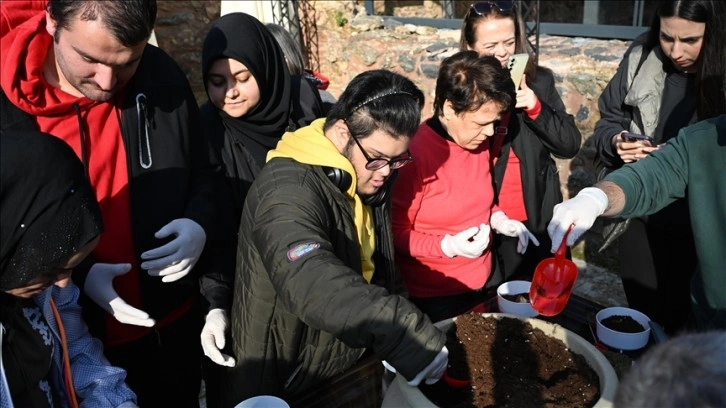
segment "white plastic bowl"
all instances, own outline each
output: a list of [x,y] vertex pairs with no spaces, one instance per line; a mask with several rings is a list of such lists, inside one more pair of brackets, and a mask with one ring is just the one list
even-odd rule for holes
[[268,395],[260,395],[245,400],[236,405],[235,408],[290,408],[290,406],[283,400],[277,397]]
[[507,313],[525,317],[534,317],[538,315],[529,302],[525,303],[520,303],[505,299],[502,295],[511,295],[524,294],[529,295],[531,283],[528,281],[516,280],[503,283],[497,289],[497,300],[499,311],[503,313]]
[[[648,342],[650,334],[649,318],[644,314],[634,309],[623,307],[609,307],[599,311],[596,316],[596,322],[597,324],[596,331],[598,339],[603,343],[613,348],[621,350],[637,350],[644,347]],[[645,329],[641,332],[635,333],[626,333],[613,330],[603,325],[601,321],[613,315],[624,316],[629,316],[639,323]]]

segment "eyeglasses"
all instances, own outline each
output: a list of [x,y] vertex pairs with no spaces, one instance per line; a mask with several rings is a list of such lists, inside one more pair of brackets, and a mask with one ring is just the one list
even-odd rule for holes
[[389,166],[391,170],[399,169],[413,161],[413,157],[411,155],[408,151],[408,157],[402,158],[398,158],[390,160],[381,158],[372,158],[368,155],[359,141],[351,132],[350,134],[351,138],[352,138],[359,148],[367,162],[365,168],[369,170],[377,170],[382,168],[386,166]]
[[512,12],[514,7],[514,0],[498,0],[496,1],[484,1],[475,3],[471,5],[470,10],[480,16],[484,16],[489,14],[491,12],[492,8],[496,7],[500,12]]

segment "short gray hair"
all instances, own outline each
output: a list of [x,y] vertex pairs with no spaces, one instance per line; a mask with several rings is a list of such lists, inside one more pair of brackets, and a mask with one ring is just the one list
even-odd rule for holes
[[726,407],[726,394],[724,387],[726,380],[726,330],[680,335],[655,346],[638,359],[618,387],[614,403],[615,407],[721,407]]

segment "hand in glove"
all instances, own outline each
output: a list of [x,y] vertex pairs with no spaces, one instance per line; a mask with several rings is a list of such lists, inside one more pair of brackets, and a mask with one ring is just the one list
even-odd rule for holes
[[553,210],[553,217],[548,226],[547,229],[552,241],[552,252],[555,253],[562,240],[565,233],[570,225],[575,224],[568,237],[566,245],[571,246],[576,242],[579,237],[591,227],[598,216],[602,215],[607,208],[608,204],[608,199],[606,194],[600,189],[593,187],[588,187],[583,189],[574,197],[555,206]]
[[412,386],[418,386],[423,380],[427,384],[434,384],[442,377],[448,365],[448,349],[444,346],[431,363],[426,367],[410,381],[407,383]]
[[147,327],[153,327],[155,322],[147,313],[128,304],[120,297],[113,287],[113,279],[117,276],[122,275],[130,271],[131,265],[127,263],[117,264],[95,263],[89,270],[83,289],[85,294],[89,296],[95,303],[112,315],[121,323]]
[[517,252],[523,255],[526,251],[530,240],[535,246],[539,246],[539,242],[533,234],[519,221],[509,219],[503,211],[499,211],[491,215],[490,223],[492,227],[497,233],[511,237],[517,237],[519,240],[517,247]]
[[235,366],[235,359],[227,355],[220,352],[224,347],[226,342],[225,335],[228,325],[227,313],[222,309],[217,308],[210,311],[207,315],[205,320],[205,324],[201,332],[201,342],[204,354],[217,364],[224,366],[231,367]]
[[[444,346],[431,363],[418,374],[410,381],[407,383],[412,386],[418,386],[423,379],[427,385],[436,383],[442,376],[448,366],[448,349]],[[384,365],[385,369],[393,373],[398,371],[385,360],[381,362]]]
[[456,256],[462,256],[468,258],[477,258],[482,255],[489,243],[490,227],[486,224],[482,224],[478,227],[472,227],[453,236],[448,234],[443,238],[440,245],[443,252],[447,257],[452,258]]
[[187,275],[197,262],[204,248],[206,237],[205,232],[200,225],[190,219],[182,218],[172,221],[155,233],[155,237],[161,239],[172,235],[176,236],[173,240],[160,247],[146,251],[140,256],[145,261],[140,265],[152,276],[162,276],[162,282],[173,282]]

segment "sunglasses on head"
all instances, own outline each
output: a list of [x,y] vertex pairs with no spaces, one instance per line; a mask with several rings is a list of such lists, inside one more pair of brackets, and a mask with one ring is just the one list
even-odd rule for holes
[[485,1],[479,2],[472,4],[470,10],[480,16],[484,16],[489,14],[495,6],[500,12],[512,12],[514,7],[514,0],[499,0],[497,1]]

